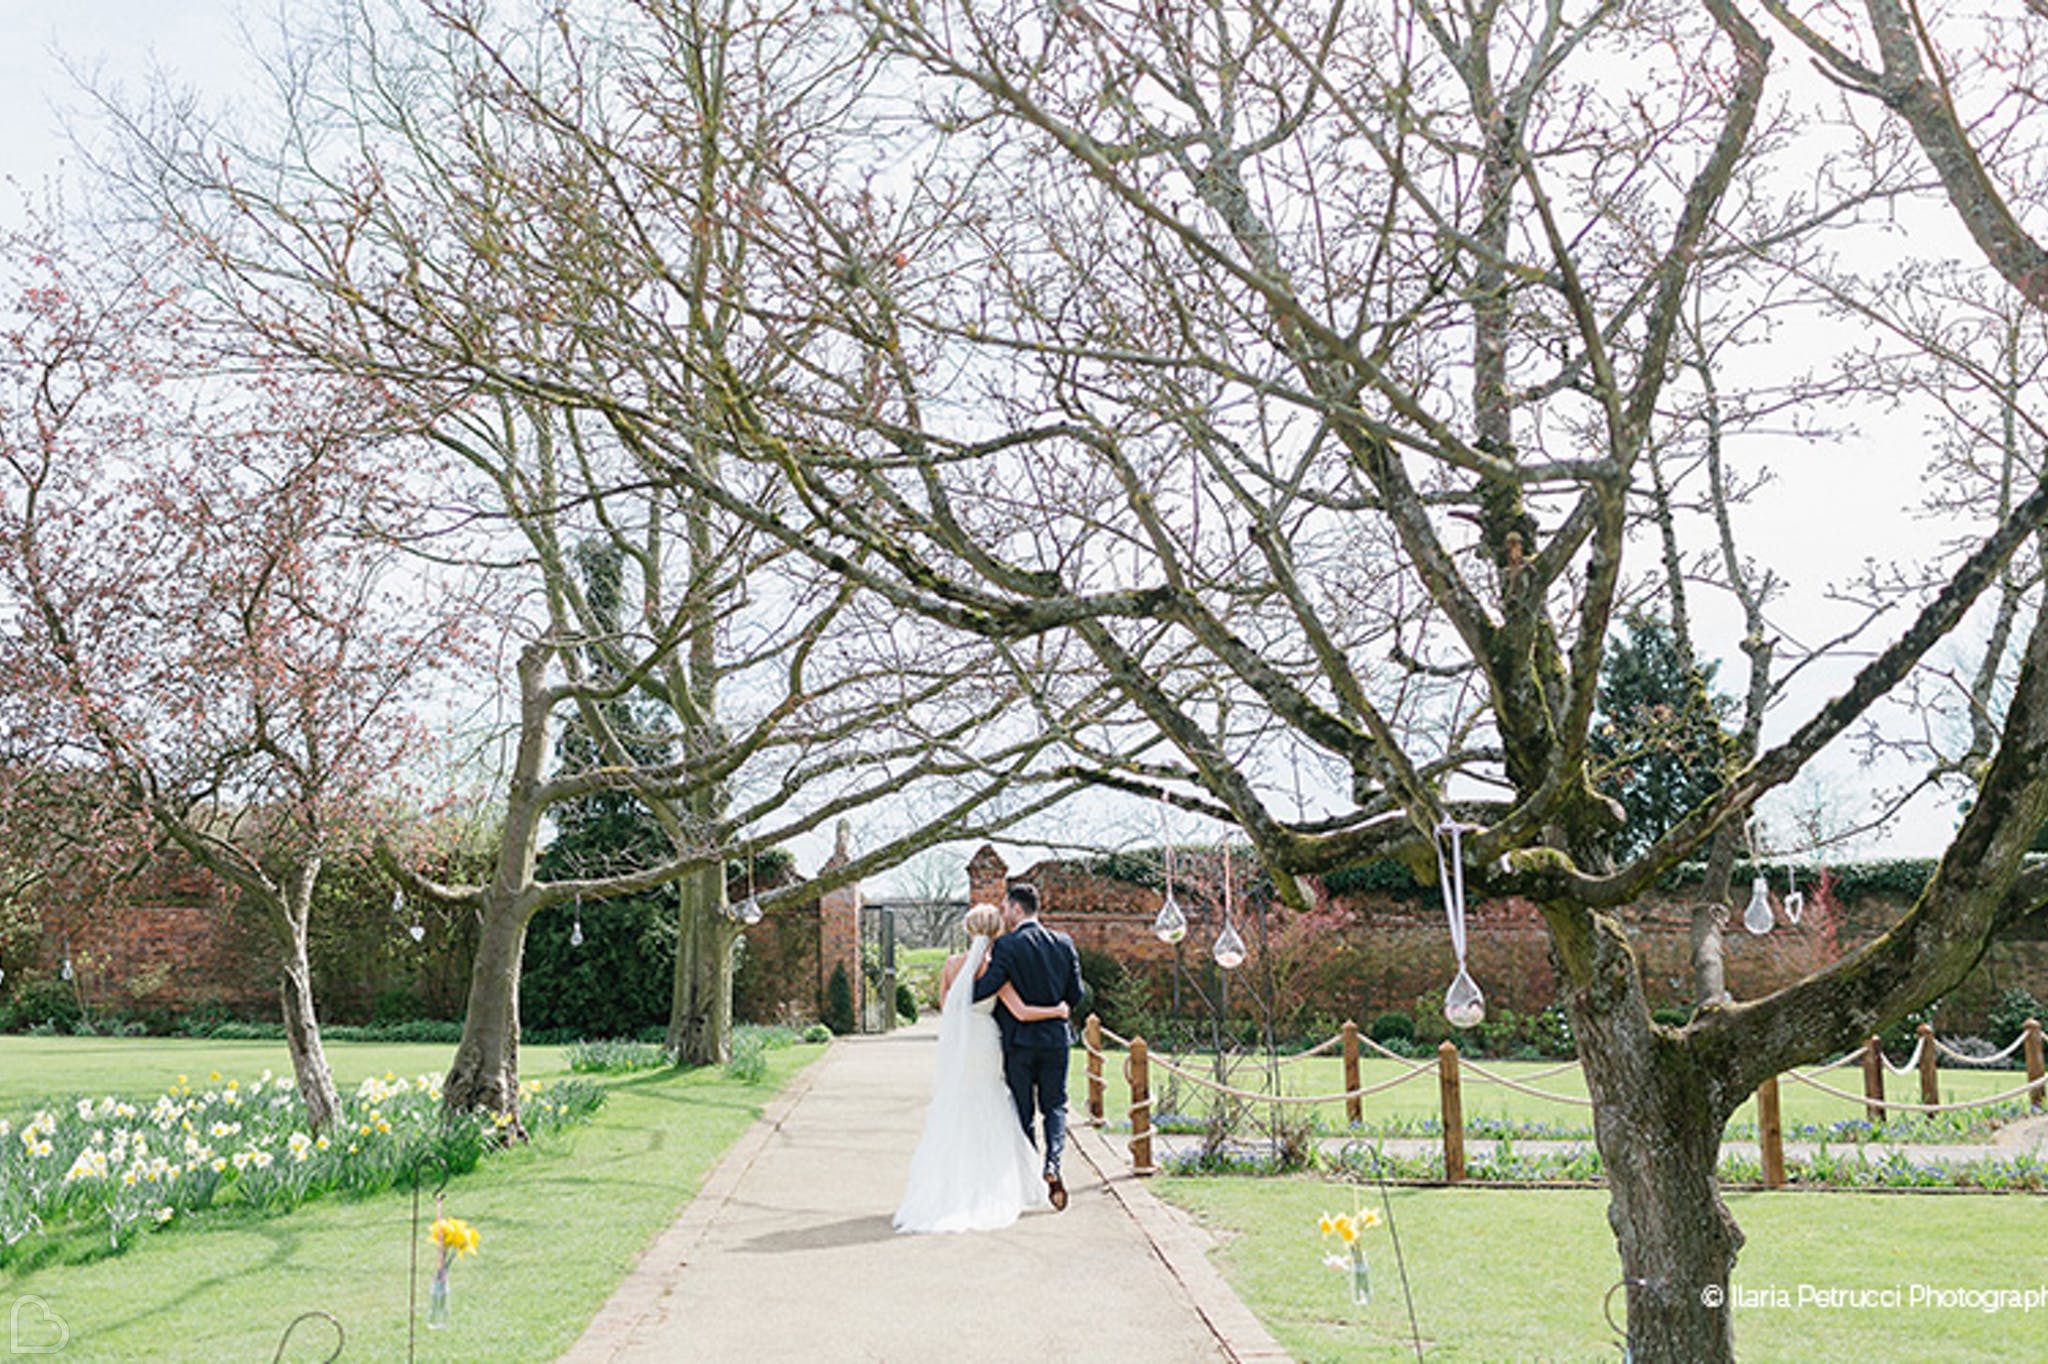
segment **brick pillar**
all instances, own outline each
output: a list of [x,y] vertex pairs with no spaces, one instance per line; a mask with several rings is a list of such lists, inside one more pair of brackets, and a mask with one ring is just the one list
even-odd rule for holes
[[[819,904],[819,1004],[823,1007],[827,986],[835,966],[844,966],[855,1002],[857,1027],[863,991],[859,939],[859,916],[862,903],[861,892],[857,883],[830,890],[821,896]],[[820,872],[830,872],[850,861],[848,824],[843,820],[838,823],[835,850],[823,865]]]
[[1008,888],[1007,865],[991,845],[984,844],[967,863],[970,905],[987,904],[1000,908]]

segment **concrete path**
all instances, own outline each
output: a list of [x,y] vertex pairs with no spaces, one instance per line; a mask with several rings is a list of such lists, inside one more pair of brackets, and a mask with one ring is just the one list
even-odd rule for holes
[[723,1160],[683,1216],[659,1238],[561,1364],[637,1364],[654,1361],[880,1361],[889,1364],[990,1364],[1112,1360],[1127,1364],[1287,1359],[1206,1262],[1207,1236],[1121,1171],[1102,1137],[1079,1128],[1065,1166],[1072,1200],[1065,1214],[1033,1213],[999,1234],[901,1236],[889,1225],[922,1125],[936,1050],[935,1019],[881,1038],[844,1038],[804,1073]]

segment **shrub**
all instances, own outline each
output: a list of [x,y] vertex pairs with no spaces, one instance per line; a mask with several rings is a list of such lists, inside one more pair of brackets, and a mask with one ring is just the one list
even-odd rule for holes
[[1553,1003],[1531,1017],[1531,1043],[1540,1052],[1547,1056],[1563,1057],[1575,1055],[1575,1041],[1567,1013],[1562,1005]]
[[569,1055],[570,1070],[580,1073],[625,1073],[639,1070],[659,1068],[672,1063],[673,1057],[659,1046],[625,1039],[608,1039],[578,1042],[571,1047]]
[[1678,1007],[1664,1007],[1652,1010],[1652,1021],[1658,1025],[1674,1028],[1682,1028],[1690,1021],[1691,1013],[1689,1009]]
[[1100,1016],[1103,1026],[1122,1034],[1133,1035],[1128,1030],[1131,1001],[1127,998],[1128,973],[1120,960],[1105,952],[1086,947],[1077,949],[1085,989],[1082,1007],[1074,1021],[1076,1027],[1091,1012]]
[[836,964],[828,981],[823,1021],[835,1034],[847,1035],[855,1031],[855,1018],[852,988],[844,964]]
[[813,1044],[819,1044],[829,1042],[832,1036],[831,1030],[824,1023],[813,1023],[804,1029],[801,1035],[801,1040],[806,1043]]
[[1416,1036],[1415,1021],[1410,1014],[1399,1011],[1391,1011],[1378,1015],[1370,1025],[1369,1034],[1372,1039],[1388,1046],[1396,1040],[1413,1043]]
[[2020,1036],[2028,1019],[2042,1019],[2045,1011],[2042,1002],[2024,988],[2015,986],[2005,990],[1987,1016],[1987,1031],[1998,1049],[2008,1046]]
[[71,1033],[82,1018],[75,990],[70,983],[48,977],[25,979],[10,999],[0,1006],[0,1031],[25,1031],[36,1028],[62,1033]]
[[920,1012],[919,1004],[915,992],[909,984],[900,982],[896,986],[895,1005],[898,1015],[907,1022],[916,1023]]
[[1917,1030],[1920,1024],[1931,1022],[1934,1010],[1931,1006],[1910,1013],[1880,1034],[1881,1046],[1888,1054],[1903,1057],[1911,1053],[1917,1045]]
[[768,1040],[759,1030],[739,1029],[732,1036],[729,1057],[725,1066],[726,1076],[748,1084],[756,1084],[765,1080],[768,1069]]
[[734,1036],[749,1035],[759,1038],[765,1047],[772,1050],[794,1046],[800,1041],[800,1035],[795,1028],[781,1025],[740,1024],[734,1030]]

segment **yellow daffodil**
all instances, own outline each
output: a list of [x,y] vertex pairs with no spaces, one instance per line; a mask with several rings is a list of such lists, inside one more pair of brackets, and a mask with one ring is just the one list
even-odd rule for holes
[[1319,1217],[1318,1224],[1319,1232],[1324,1235],[1332,1234],[1335,1229],[1335,1222],[1331,1215],[1324,1213]]
[[1359,1224],[1361,1228],[1371,1228],[1380,1225],[1382,1219],[1379,1213],[1370,1209],[1364,1209],[1358,1215]]
[[430,1232],[430,1239],[444,1250],[458,1256],[472,1254],[477,1251],[480,1238],[474,1227],[461,1219],[449,1218],[440,1218],[433,1223]]
[[1333,1226],[1336,1233],[1347,1245],[1355,1242],[1358,1234],[1358,1229],[1352,1218],[1347,1215],[1340,1215],[1333,1220]]

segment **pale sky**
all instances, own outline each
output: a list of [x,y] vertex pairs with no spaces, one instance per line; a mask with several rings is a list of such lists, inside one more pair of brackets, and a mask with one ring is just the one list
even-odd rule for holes
[[[259,29],[274,9],[200,0],[0,0],[0,173],[16,186],[0,196],[0,223],[17,221],[22,191],[39,194],[46,181],[61,176],[70,153],[62,112],[85,104],[56,54],[132,88],[158,65],[211,100],[234,97],[246,81],[250,61],[242,50],[237,15],[248,15]],[[1793,584],[1776,611],[1790,627],[1814,641],[1834,634],[1845,609],[1827,600],[1827,589],[1867,557],[1896,558],[1905,547],[1930,543],[1936,532],[1903,511],[1918,496],[1921,441],[1913,423],[1871,412],[1860,419],[1861,432],[1834,443],[1753,443],[1743,458],[1769,465],[1777,480],[1771,489],[1734,514],[1748,551],[1776,566]],[[1923,799],[1888,839],[1860,849],[1862,856],[1923,855],[1938,851],[1956,822],[1954,804]],[[1694,600],[1703,652],[1723,656],[1722,690],[1739,689],[1742,663],[1734,648],[1738,622],[1732,604],[1700,592]],[[1817,781],[1845,801],[1888,775],[1864,772],[1844,753],[1829,754]],[[1848,677],[1847,664],[1802,683],[1775,729],[1782,734]],[[1148,818],[1128,819],[1132,840],[1152,841]],[[800,862],[813,866],[830,844],[821,838],[819,848],[798,848]],[[1904,613],[1870,637],[1879,645],[1899,630]],[[1021,849],[1009,854],[1013,867],[1027,864],[1036,853]],[[1646,569],[1653,555],[1643,554],[1635,562]],[[1187,827],[1183,837],[1209,836]]]

